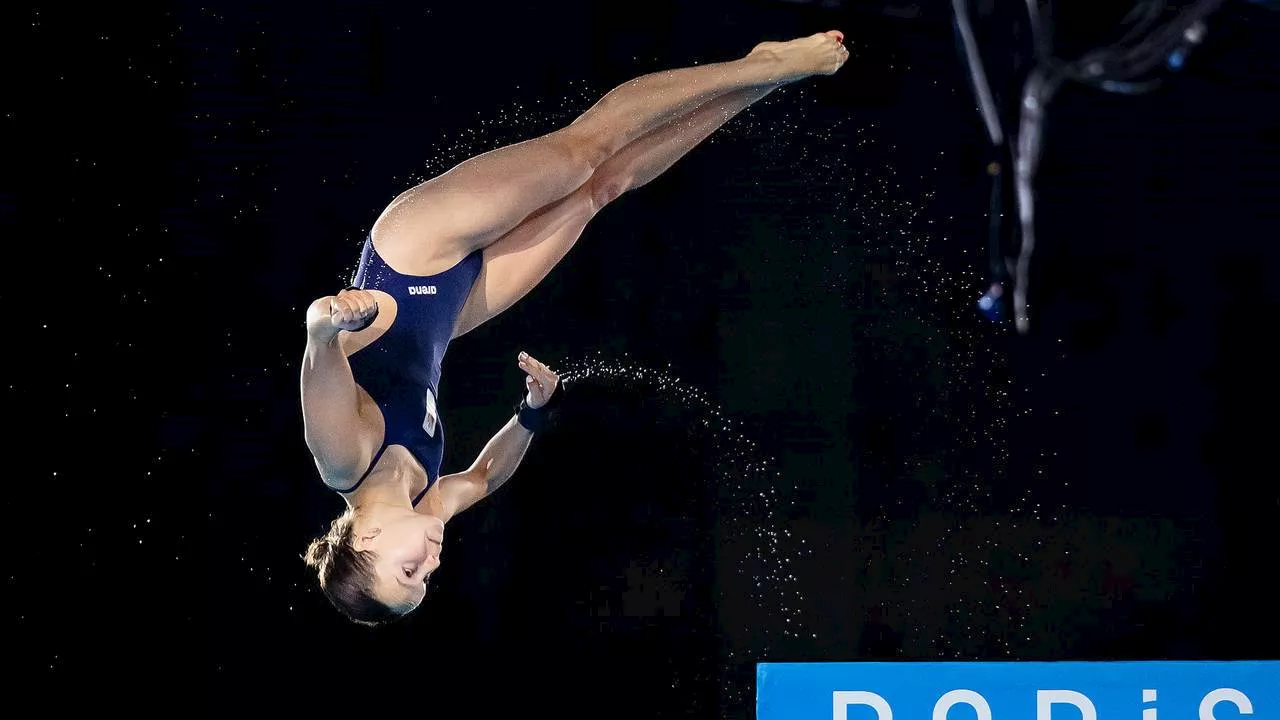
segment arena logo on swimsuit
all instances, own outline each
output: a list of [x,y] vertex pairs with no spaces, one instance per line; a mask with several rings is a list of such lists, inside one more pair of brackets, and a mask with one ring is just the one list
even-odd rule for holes
[[1276,717],[1275,709],[1280,706],[1280,661],[1240,661],[1020,662],[766,663],[757,665],[757,720],[794,720],[829,717],[833,720],[892,720],[896,718],[950,720],[1241,720],[1250,717]]
[[429,285],[425,286],[409,286],[408,289],[410,295],[433,295],[437,294],[437,287],[433,285]]

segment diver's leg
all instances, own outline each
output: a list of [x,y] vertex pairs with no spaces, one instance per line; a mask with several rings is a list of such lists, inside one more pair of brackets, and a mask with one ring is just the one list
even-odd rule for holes
[[847,57],[840,34],[833,31],[783,43],[762,43],[742,59],[643,75],[614,89],[566,127],[543,136],[481,154],[398,196],[383,212],[371,231],[378,251],[396,269],[409,274],[432,274],[448,267],[473,250],[488,246],[544,207],[577,192],[607,160],[635,140],[712,99],[737,90],[772,87],[813,75],[834,73]]
[[686,116],[677,119],[628,145],[599,167],[588,182],[568,197],[541,210],[485,249],[483,267],[455,327],[455,337],[473,329],[511,306],[538,284],[575,244],[587,223],[601,208],[623,193],[650,182],[734,116],[772,91],[774,86],[737,91],[708,102]]

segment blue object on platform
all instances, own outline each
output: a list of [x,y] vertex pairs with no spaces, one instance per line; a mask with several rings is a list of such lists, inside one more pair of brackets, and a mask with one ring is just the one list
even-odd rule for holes
[[993,322],[998,322],[1004,319],[1003,308],[1004,303],[1002,295],[996,295],[989,291],[977,300],[977,308],[983,315]]
[[1008,720],[1280,720],[1280,661],[1021,662],[762,663],[757,666],[757,720]]

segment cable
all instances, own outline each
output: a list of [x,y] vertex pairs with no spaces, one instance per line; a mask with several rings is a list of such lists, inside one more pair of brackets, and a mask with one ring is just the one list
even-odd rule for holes
[[955,14],[957,29],[963,44],[965,56],[979,104],[979,108],[992,143],[998,145],[1004,141],[1003,134],[996,109],[977,46],[977,41],[970,23],[966,0],[952,0],[953,10]]
[[[1225,0],[1198,0],[1177,13],[1174,19],[1160,26],[1157,22],[1167,9],[1165,0],[1142,0],[1127,13],[1121,24],[1133,24],[1116,43],[1086,53],[1070,63],[1052,57],[1051,24],[1045,20],[1040,0],[1025,0],[1031,27],[1036,63],[1023,83],[1018,126],[1009,141],[1014,171],[1014,198],[1018,214],[1019,239],[1017,256],[1002,263],[993,256],[991,285],[978,302],[978,309],[993,320],[1000,320],[1004,280],[1012,273],[1013,318],[1017,331],[1024,334],[1030,330],[1029,293],[1031,258],[1036,245],[1034,183],[1042,151],[1045,109],[1063,82],[1076,81],[1105,91],[1127,94],[1147,93],[1160,85],[1160,79],[1147,77],[1162,65],[1174,72],[1182,67],[1188,53],[1202,42],[1207,29],[1205,20],[1222,6]],[[952,0],[954,18],[979,105],[994,147],[1005,145],[1005,134],[1000,126],[970,21],[966,0]],[[987,172],[993,177],[991,253],[1003,254],[996,239],[1000,229],[996,213],[1004,214],[998,191],[1000,164],[992,161]]]

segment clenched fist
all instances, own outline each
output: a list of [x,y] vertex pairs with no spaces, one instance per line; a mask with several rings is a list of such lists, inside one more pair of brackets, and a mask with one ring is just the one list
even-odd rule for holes
[[329,315],[332,325],[339,330],[356,331],[368,326],[376,316],[378,311],[377,303],[372,293],[361,289],[350,288],[340,291],[338,295],[330,297]]
[[378,312],[377,300],[372,293],[358,288],[349,288],[341,291],[336,295],[319,298],[308,307],[306,321],[307,330],[315,337],[327,340],[337,336],[339,330],[354,331],[363,329],[372,323]]

